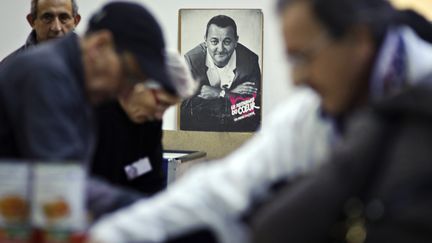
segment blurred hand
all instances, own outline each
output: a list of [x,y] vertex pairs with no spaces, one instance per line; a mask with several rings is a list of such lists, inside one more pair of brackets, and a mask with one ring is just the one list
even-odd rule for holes
[[229,92],[243,95],[252,95],[257,92],[257,88],[255,87],[255,83],[251,82],[246,82],[239,85]]
[[221,90],[217,88],[206,85],[203,85],[201,88],[200,94],[197,96],[205,99],[215,99],[219,97],[219,94]]

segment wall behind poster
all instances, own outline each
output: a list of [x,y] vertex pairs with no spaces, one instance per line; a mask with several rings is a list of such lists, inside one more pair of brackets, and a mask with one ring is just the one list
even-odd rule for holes
[[398,8],[405,9],[409,8],[414,9],[425,16],[430,21],[432,21],[432,0],[390,0],[391,3]]
[[[137,0],[144,4],[152,11],[160,22],[163,29],[168,47],[172,49],[178,49],[178,10],[184,8],[215,8],[262,9],[264,17],[264,35],[262,80],[263,88],[263,112],[262,123],[265,124],[269,113],[281,100],[289,96],[292,89],[290,85],[289,72],[285,58],[280,34],[278,19],[274,5],[275,0],[223,0],[213,1],[191,0]],[[0,30],[2,33],[2,38],[0,48],[0,60],[8,54],[23,44],[30,30],[24,16],[29,12],[30,4],[30,0],[0,0]],[[82,33],[85,29],[89,16],[98,8],[105,3],[110,1],[104,0],[77,0],[82,18],[81,22],[77,29],[77,33]],[[164,118],[164,123],[163,128],[169,130],[177,130],[177,112],[175,107],[168,110]]]

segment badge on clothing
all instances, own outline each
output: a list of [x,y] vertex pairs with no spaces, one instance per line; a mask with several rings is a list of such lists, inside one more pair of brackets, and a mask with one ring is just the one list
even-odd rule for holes
[[124,167],[124,169],[128,179],[131,180],[132,180],[152,170],[152,165],[151,167],[150,161],[148,157],[146,157]]

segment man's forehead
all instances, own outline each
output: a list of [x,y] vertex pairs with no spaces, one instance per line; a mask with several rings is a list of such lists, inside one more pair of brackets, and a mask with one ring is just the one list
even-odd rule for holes
[[72,0],[39,0],[37,6],[38,12],[42,13],[49,12],[54,12],[52,13],[59,12],[59,13],[66,12],[72,15]]
[[210,36],[217,35],[223,35],[228,36],[226,35],[234,36],[234,30],[232,26],[222,27],[218,26],[214,24],[211,24],[209,27],[208,35]]

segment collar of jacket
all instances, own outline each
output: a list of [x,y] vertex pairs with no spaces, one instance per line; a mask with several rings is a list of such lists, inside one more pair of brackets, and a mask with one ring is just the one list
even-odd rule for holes
[[28,36],[24,45],[25,50],[26,49],[35,45],[37,45],[37,41],[36,34],[35,30],[32,30]]
[[398,27],[390,28],[380,48],[372,70],[370,81],[370,92],[372,101],[376,101],[386,97],[394,95],[401,92],[406,86],[410,86],[418,83],[431,73],[432,67],[432,47],[431,43],[427,42],[422,39],[410,28],[406,26],[400,26]]

